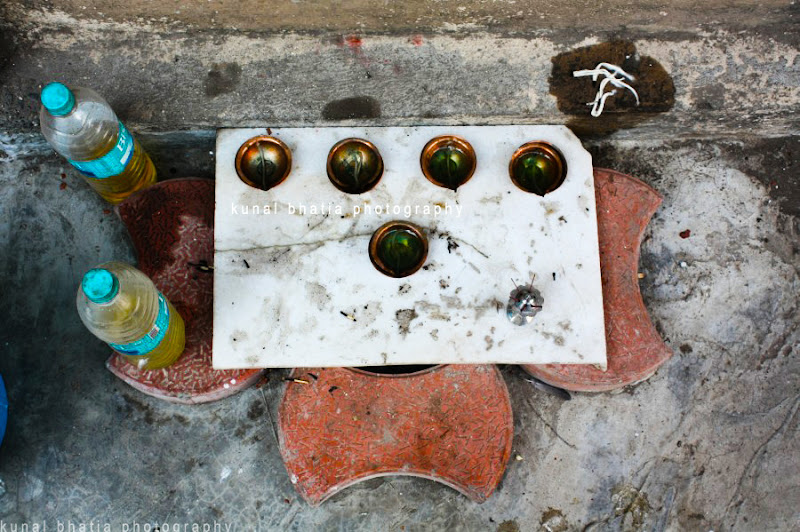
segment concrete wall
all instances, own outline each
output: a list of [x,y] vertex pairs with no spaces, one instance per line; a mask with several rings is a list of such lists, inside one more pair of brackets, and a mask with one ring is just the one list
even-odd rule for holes
[[[154,131],[191,130],[240,125],[299,125],[356,116],[359,123],[566,123],[550,90],[551,58],[570,49],[619,38],[635,44],[638,53],[656,59],[675,83],[675,104],[670,113],[650,114],[632,108],[627,115],[636,116],[635,137],[735,135],[741,130],[776,137],[799,129],[795,103],[800,95],[798,4],[772,0],[765,2],[640,2],[634,7],[623,1],[590,2],[452,1],[375,3],[364,0],[353,2],[219,2],[81,2],[69,0],[21,2],[12,0],[2,6],[3,39],[0,43],[0,131],[35,132],[40,84],[53,80],[93,86],[108,98],[123,119],[136,129]],[[326,107],[355,96],[369,99],[368,111],[325,113]]]

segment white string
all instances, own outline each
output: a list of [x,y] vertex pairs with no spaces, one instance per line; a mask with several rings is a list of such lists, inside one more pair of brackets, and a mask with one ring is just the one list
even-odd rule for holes
[[615,87],[631,91],[635,97],[637,107],[640,103],[639,97],[636,90],[623,80],[634,81],[635,77],[624,71],[621,67],[605,62],[600,62],[594,69],[588,70],[580,70],[572,72],[574,77],[580,77],[591,76],[593,81],[597,81],[598,77],[602,75],[604,78],[601,82],[597,93],[593,102],[586,103],[592,106],[591,116],[595,117],[599,117],[603,111],[606,99],[618,93],[615,88],[608,92],[604,92],[609,83]]

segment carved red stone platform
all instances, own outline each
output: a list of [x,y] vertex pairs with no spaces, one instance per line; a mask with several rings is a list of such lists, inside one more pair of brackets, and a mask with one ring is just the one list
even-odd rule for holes
[[212,370],[211,362],[214,240],[213,236],[214,196],[214,180],[184,177],[161,182],[128,198],[117,206],[117,211],[128,230],[138,258],[138,268],[145,273],[174,305],[185,321],[186,333],[186,349],[176,363],[167,368],[150,371],[139,370],[115,352],[107,362],[107,368],[115,375],[133,387],[149,395],[172,402],[190,404],[214,401],[239,392],[258,380],[264,370]]
[[638,263],[642,236],[650,219],[662,201],[660,194],[644,183],[630,176],[611,170],[594,168],[602,285],[603,289],[607,352],[607,370],[603,371],[591,365],[554,364],[544,365],[523,365],[524,369],[533,376],[549,384],[572,391],[597,392],[612,390],[644,380],[650,376],[672,356],[672,352],[665,344],[651,322],[641,296],[638,283]]
[[513,433],[512,413],[507,388],[498,370],[493,365],[445,365],[409,375],[379,375],[348,368],[316,368],[296,369],[292,376],[308,383],[289,382],[280,407],[279,436],[281,453],[291,480],[302,497],[315,506],[347,486],[374,477],[390,475],[409,475],[423,477],[449,485],[477,502],[485,501],[500,482],[510,455]]

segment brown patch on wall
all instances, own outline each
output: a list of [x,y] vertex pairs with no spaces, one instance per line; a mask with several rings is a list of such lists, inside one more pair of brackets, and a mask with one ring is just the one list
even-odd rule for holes
[[[604,136],[620,129],[634,127],[654,114],[669,111],[674,105],[675,86],[672,79],[660,63],[650,56],[638,56],[634,43],[626,41],[612,41],[580,48],[552,57],[553,66],[550,79],[550,92],[556,97],[559,110],[572,117],[567,124],[578,136],[586,137]],[[593,101],[602,78],[592,81],[591,77],[574,77],[573,72],[577,70],[592,69],[601,61],[620,66],[635,78],[630,84],[639,93],[640,105],[636,106],[636,99],[630,91],[617,89],[617,94],[608,98],[601,116],[596,118],[591,116],[591,105],[586,104]]]
[[322,112],[322,119],[327,120],[362,119],[370,119],[379,118],[381,115],[380,103],[374,98],[367,96],[358,96],[332,101],[326,104]]
[[714,83],[714,84],[699,86],[692,89],[691,96],[695,107],[700,110],[707,110],[718,111],[724,109],[725,105],[725,87],[720,83]]
[[215,63],[208,73],[205,85],[206,96],[213,97],[233,91],[239,83],[242,71],[241,67],[236,63]]

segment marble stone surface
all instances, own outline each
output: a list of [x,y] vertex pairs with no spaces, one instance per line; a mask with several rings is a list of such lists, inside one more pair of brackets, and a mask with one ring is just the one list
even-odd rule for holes
[[[569,130],[561,126],[412,127],[225,129],[218,131],[216,162],[215,258],[213,366],[218,369],[267,367],[346,366],[444,363],[606,364],[606,354],[594,187],[591,156]],[[411,221],[425,229],[430,246],[425,266],[410,277],[395,280],[376,271],[366,252],[371,235],[381,224],[393,220]],[[360,195],[348,195],[333,187],[325,172],[328,151],[338,140],[356,136],[373,142],[382,154],[386,171],[375,189]],[[569,169],[563,185],[543,198],[515,188],[508,175],[509,159],[518,146],[537,139],[549,142],[563,152]],[[245,140],[267,132],[285,142],[292,151],[293,167],[285,183],[265,192],[249,186],[238,178],[234,165],[236,151]],[[421,173],[419,157],[424,146],[433,136],[456,134],[471,142],[478,158],[474,177],[455,192],[431,184]],[[506,318],[505,307],[514,283],[528,283],[535,276],[534,285],[544,296],[544,308],[529,326],[515,326]]]

